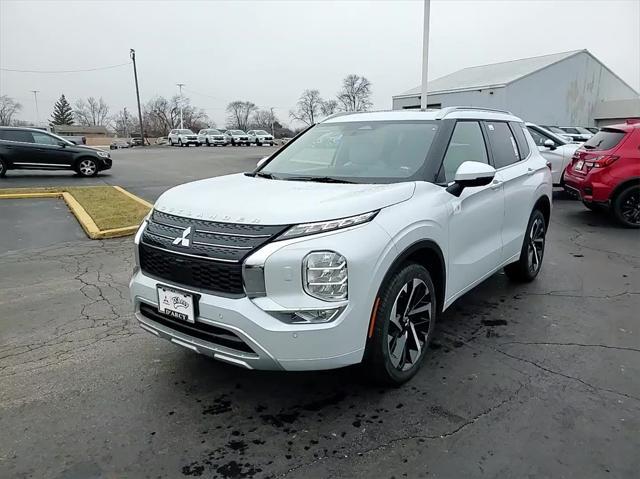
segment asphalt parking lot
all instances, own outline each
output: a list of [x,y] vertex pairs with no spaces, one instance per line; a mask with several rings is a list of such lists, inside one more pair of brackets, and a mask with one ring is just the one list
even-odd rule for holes
[[[50,212],[55,203],[0,203],[0,243],[11,245],[0,252],[0,477],[100,478],[177,477],[235,478],[466,477],[637,477],[640,464],[640,231],[626,230],[560,193],[556,194],[543,269],[536,282],[523,286],[510,284],[503,274],[496,274],[444,313],[424,368],[403,388],[385,390],[365,384],[357,368],[311,373],[250,372],[205,358],[156,338],[136,326],[128,296],[128,281],[133,265],[132,238],[92,242],[72,235],[45,240],[33,238],[36,231],[25,226],[17,236],[7,215],[14,207],[47,225],[48,231],[73,230],[74,218]],[[151,201],[167,188],[193,179],[251,169],[270,148],[156,148],[115,151],[113,171],[88,181],[121,185]],[[1,186],[60,185],[86,181],[64,173],[10,172]]]

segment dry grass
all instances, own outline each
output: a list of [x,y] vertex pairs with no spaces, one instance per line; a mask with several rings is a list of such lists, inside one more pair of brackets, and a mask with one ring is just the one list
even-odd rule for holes
[[50,187],[28,188],[10,188],[0,189],[0,194],[21,193],[31,193],[68,192],[78,201],[100,230],[105,230],[139,225],[150,209],[110,186],[88,186],[86,187]]

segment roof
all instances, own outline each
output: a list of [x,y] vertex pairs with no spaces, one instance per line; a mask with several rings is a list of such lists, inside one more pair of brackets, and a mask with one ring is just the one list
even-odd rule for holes
[[508,112],[496,110],[485,109],[477,107],[446,107],[446,108],[435,110],[400,110],[365,112],[353,112],[336,114],[325,119],[322,123],[343,123],[361,121],[365,122],[386,121],[422,121],[463,118],[472,119],[502,120],[507,121],[523,121]]
[[51,125],[54,132],[84,133],[90,134],[91,133],[107,134],[109,133],[108,129],[104,126],[92,126],[70,125]]
[[633,99],[628,99],[604,101],[599,102],[594,106],[593,115],[594,119],[613,119],[640,118],[640,98],[631,98]]
[[[565,52],[545,55],[503,62],[465,68],[428,82],[428,93],[433,94],[469,90],[495,88],[503,87],[523,77],[580,53],[589,51],[585,50],[576,50]],[[401,94],[395,97],[421,95],[421,85]]]

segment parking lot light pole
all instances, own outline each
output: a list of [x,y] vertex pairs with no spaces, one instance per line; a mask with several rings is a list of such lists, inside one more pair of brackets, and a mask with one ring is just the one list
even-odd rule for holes
[[422,63],[421,103],[421,110],[427,110],[427,89],[428,77],[429,31],[430,9],[430,0],[424,0],[423,38]]
[[33,90],[31,91],[34,95],[35,100],[36,118],[36,123],[39,127],[39,113],[37,96],[38,90]]
[[145,144],[145,140],[143,128],[143,124],[141,110],[139,90],[137,73],[136,62],[135,50],[130,48],[130,56],[132,60],[133,64],[134,75],[135,81],[137,101],[137,104],[139,116],[139,123],[140,131],[142,146],[146,145]]
[[180,114],[180,129],[184,129],[183,122],[183,106],[182,87],[186,84],[182,83],[176,83],[179,88]]

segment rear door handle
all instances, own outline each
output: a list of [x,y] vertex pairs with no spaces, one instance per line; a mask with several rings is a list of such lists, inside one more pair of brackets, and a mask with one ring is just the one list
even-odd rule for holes
[[527,172],[526,174],[530,176],[534,174],[536,171],[535,169],[531,168],[527,168]]

